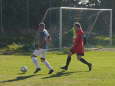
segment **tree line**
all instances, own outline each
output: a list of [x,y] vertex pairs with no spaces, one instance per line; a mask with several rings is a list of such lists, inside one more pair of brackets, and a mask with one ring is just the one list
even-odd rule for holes
[[[8,40],[13,40],[13,41],[20,40],[26,40],[27,43],[29,39],[24,39],[24,36],[26,37],[27,36],[28,38],[27,30],[30,35],[33,36],[32,32],[31,34],[32,29],[30,28],[35,28],[35,26],[39,24],[41,22],[41,18],[42,20],[44,14],[48,8],[55,7],[67,6],[70,7],[86,7],[86,6],[94,8],[108,8],[113,9],[113,22],[115,21],[114,16],[115,12],[115,8],[114,6],[115,0],[89,0],[89,3],[83,4],[79,4],[80,0],[0,0],[0,41],[5,41],[7,40],[8,43],[12,43]],[[20,36],[20,39],[16,39],[18,38],[13,36]],[[99,1],[100,1],[100,3],[96,2]],[[9,36],[11,38],[9,39],[8,38]],[[94,4],[95,2],[95,6],[93,6]],[[113,31],[115,32],[114,28]],[[0,43],[2,44],[4,42]],[[115,27],[114,25],[113,27]],[[23,37],[21,37],[22,35]],[[6,36],[7,34],[7,37]]]
[[[76,7],[78,6],[77,2],[81,0],[1,0],[0,1],[0,5],[2,5],[0,11],[0,17],[1,15],[0,20],[1,20],[0,22],[0,26],[5,29],[5,28],[9,29],[7,28],[25,28],[32,27],[40,22],[45,12],[49,7],[53,7],[68,6],[76,6]],[[113,10],[113,15],[114,13],[114,7],[111,7],[114,5],[112,5],[115,1],[113,0],[100,0],[102,1],[100,7],[96,6],[93,8],[112,8]],[[96,0],[89,0],[92,1],[98,1]],[[76,3],[74,2],[76,1]],[[1,13],[2,11],[2,15]],[[2,17],[2,21],[1,19]]]

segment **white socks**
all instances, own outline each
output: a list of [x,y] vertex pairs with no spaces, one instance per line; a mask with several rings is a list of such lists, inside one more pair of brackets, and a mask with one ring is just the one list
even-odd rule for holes
[[[36,68],[40,68],[40,66],[38,62],[38,59],[36,57],[32,57],[32,60],[35,65]],[[43,62],[49,70],[52,70],[52,68],[50,64],[49,64],[47,60],[46,60]]]
[[36,57],[32,57],[32,60],[35,65],[36,68],[40,68],[40,66]]
[[49,70],[52,70],[52,68],[50,64],[49,64],[47,60],[46,60],[43,62]]

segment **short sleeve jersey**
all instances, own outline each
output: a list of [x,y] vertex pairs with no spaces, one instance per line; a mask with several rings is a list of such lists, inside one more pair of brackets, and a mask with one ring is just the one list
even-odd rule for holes
[[45,29],[43,31],[39,32],[39,44],[41,45],[40,48],[47,49],[48,47],[48,45],[46,41],[48,39],[49,35],[48,31]]

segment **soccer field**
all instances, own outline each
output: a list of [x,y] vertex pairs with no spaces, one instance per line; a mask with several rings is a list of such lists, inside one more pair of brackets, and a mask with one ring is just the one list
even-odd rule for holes
[[[87,53],[86,51],[84,58],[89,61],[92,62],[93,66],[93,70],[89,72],[87,66],[81,63],[77,60],[76,59],[75,54],[72,58],[72,61],[69,67],[69,69],[68,71],[64,71],[59,68],[65,64],[66,56],[67,55],[61,52],[48,52],[47,58],[50,63],[53,67],[55,71],[54,73],[50,75],[48,74],[48,70],[43,63],[40,63],[42,68],[42,70],[36,74],[33,74],[34,69],[34,65],[31,60],[30,56],[32,55],[27,53],[26,54],[22,54],[6,55],[0,55],[0,86],[115,86],[115,52],[113,51],[88,51]],[[28,68],[28,72],[24,74],[19,71],[20,67],[26,65]],[[41,60],[39,59],[38,59],[39,61]]]

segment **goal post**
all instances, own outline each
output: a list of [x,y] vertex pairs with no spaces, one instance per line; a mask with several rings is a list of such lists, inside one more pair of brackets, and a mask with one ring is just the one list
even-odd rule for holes
[[112,45],[112,8],[110,11],[110,32],[109,30],[110,33],[109,34],[111,39],[110,42],[111,47]]
[[59,40],[59,48],[62,49],[62,23],[63,25],[62,18],[62,10],[60,6],[60,18],[59,16],[60,20],[59,18],[60,23],[60,27]]
[[52,40],[52,44],[49,46],[52,48],[57,48],[61,49],[65,47],[70,47],[72,43],[72,29],[73,23],[79,21],[81,24],[85,33],[87,40],[86,48],[87,47],[92,47],[90,48],[101,47],[110,47],[112,44],[112,9],[100,9],[88,8],[84,8],[66,7],[52,7],[54,8],[49,8],[46,12],[43,17],[42,22],[45,22],[47,26],[47,28],[53,38]]

